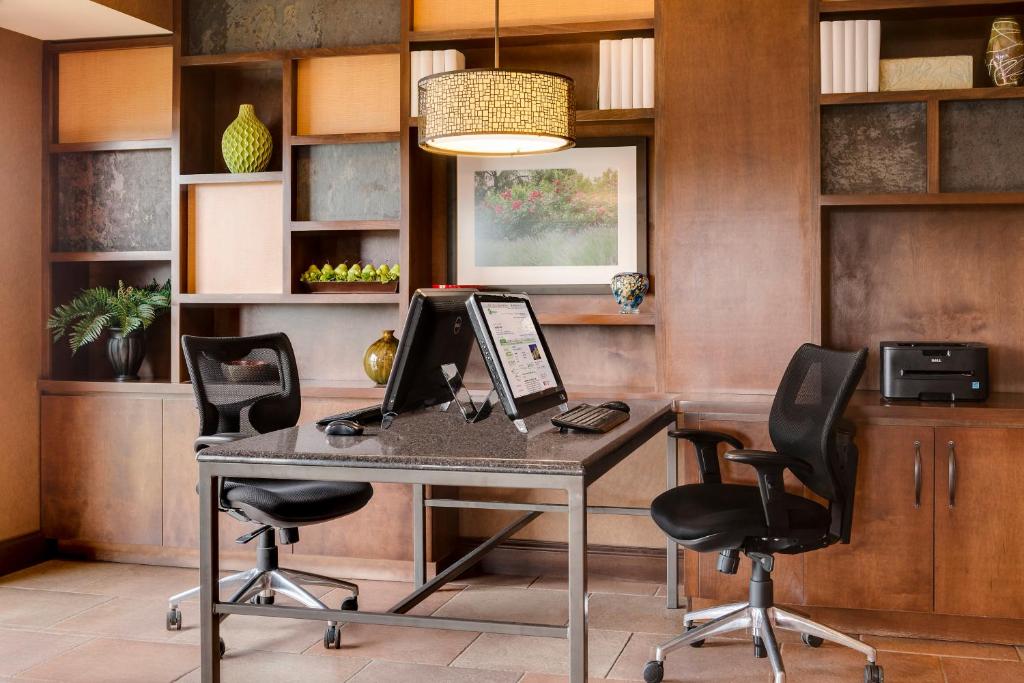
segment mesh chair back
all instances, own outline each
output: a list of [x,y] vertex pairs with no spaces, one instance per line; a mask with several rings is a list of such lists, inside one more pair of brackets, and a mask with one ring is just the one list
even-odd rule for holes
[[301,404],[297,367],[294,352],[287,336],[281,333],[248,337],[182,337],[182,345],[200,416],[200,436],[228,433],[252,435],[294,426],[298,420]]
[[814,493],[832,502],[837,502],[852,494],[841,485],[839,451],[836,446],[836,421],[842,416],[864,370],[867,354],[866,348],[853,352],[834,351],[811,344],[803,344],[793,356],[782,379],[770,413],[769,428],[771,439],[776,451],[803,460],[809,467],[796,475]]

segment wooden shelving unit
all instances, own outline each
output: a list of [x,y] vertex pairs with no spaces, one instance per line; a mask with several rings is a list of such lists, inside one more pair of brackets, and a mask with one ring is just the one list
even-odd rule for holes
[[821,206],[828,207],[883,206],[947,206],[1024,205],[1024,192],[986,192],[964,193],[948,192],[950,193],[914,193],[821,195]]
[[629,326],[654,326],[656,322],[656,315],[643,313],[629,315],[619,314],[554,313],[538,313],[538,320],[542,325],[565,326],[608,326],[612,327]]
[[963,89],[913,91],[897,91],[866,93],[852,93],[820,95],[820,102],[822,106],[857,104],[906,103],[910,102],[999,100],[1024,98],[1024,88],[983,87],[975,88]]
[[52,251],[49,255],[49,262],[56,263],[97,262],[168,261],[172,260],[172,253],[168,251],[105,251],[71,252]]
[[940,14],[955,11],[969,11],[988,10],[992,8],[1009,8],[1020,5],[1012,2],[994,2],[990,0],[819,0],[819,12],[823,15],[861,13],[875,13],[921,11]]
[[182,305],[223,306],[282,304],[317,305],[340,304],[350,305],[365,304],[399,304],[402,300],[400,294],[394,293],[308,294],[200,294],[184,293],[177,296],[178,303]]
[[159,149],[170,149],[173,141],[166,139],[148,139],[146,140],[120,140],[72,143],[60,143],[54,142],[49,145],[49,152],[55,154],[106,151],[129,151]]
[[[612,39],[654,34],[654,19],[649,19],[569,23],[538,25],[501,26],[501,41],[504,46],[529,46],[553,43],[580,42],[594,42],[604,39]],[[493,27],[429,31],[409,31],[408,42],[419,49],[441,44],[452,45],[459,47],[493,44]]]
[[401,133],[395,132],[378,132],[376,133],[348,133],[313,135],[293,135],[290,139],[291,146],[333,145],[338,144],[357,144],[383,142],[399,142]]
[[178,175],[178,181],[180,185],[219,184],[240,183],[283,182],[285,173],[278,171],[270,171],[268,172],[244,173],[218,173],[190,174]]
[[324,221],[298,221],[292,220],[290,224],[290,231],[295,232],[344,231],[397,231],[401,230],[400,220],[346,220]]

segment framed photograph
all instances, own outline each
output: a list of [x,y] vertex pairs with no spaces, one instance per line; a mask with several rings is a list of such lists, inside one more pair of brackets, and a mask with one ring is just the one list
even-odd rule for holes
[[605,293],[614,274],[625,271],[646,271],[647,207],[646,138],[582,139],[575,148],[551,154],[513,157],[459,157],[455,162],[453,216],[449,222],[449,279],[456,283],[498,289],[513,289],[535,293]]

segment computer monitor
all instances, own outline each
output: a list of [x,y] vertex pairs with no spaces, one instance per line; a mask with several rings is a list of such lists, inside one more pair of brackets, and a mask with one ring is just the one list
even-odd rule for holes
[[413,295],[382,405],[382,412],[385,416],[397,414],[452,401],[452,394],[440,367],[450,364],[455,366],[460,374],[465,373],[475,338],[467,313],[466,302],[475,289],[456,289],[452,290],[417,290]]
[[541,411],[566,403],[567,396],[557,369],[527,295],[506,293],[478,293],[471,295],[466,304],[476,337],[496,391],[509,418],[517,421]]

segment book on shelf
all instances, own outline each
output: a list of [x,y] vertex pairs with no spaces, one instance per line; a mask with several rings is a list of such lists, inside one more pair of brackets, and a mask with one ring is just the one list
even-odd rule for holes
[[869,92],[878,92],[879,86],[880,20],[851,20],[845,21],[820,22],[820,53],[821,94]]
[[598,96],[598,109],[654,108],[654,38],[627,38],[619,40],[601,40],[599,48]]
[[427,50],[419,51],[414,51],[410,53],[411,107],[410,114],[414,117],[419,116],[418,103],[418,83],[422,78],[439,73],[456,70],[461,70],[465,68],[465,57],[463,53],[453,49],[432,51]]

